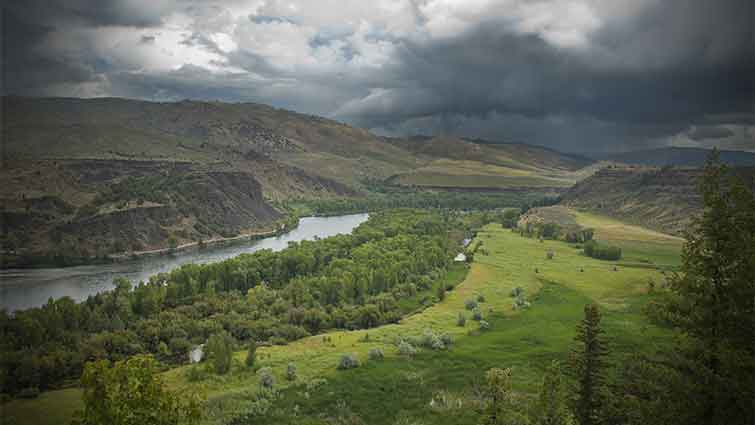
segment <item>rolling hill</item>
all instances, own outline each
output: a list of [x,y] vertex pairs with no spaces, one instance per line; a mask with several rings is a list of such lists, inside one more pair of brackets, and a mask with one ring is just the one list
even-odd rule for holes
[[3,97],[3,169],[0,175],[0,193],[5,267],[27,256],[92,258],[119,253],[161,249],[171,246],[276,230],[286,213],[279,206],[291,200],[365,196],[374,181],[423,189],[546,191],[566,189],[583,176],[592,161],[525,144],[487,144],[447,137],[387,139],[335,121],[258,104],[187,101],[162,103],[114,98],[33,98]]
[[452,137],[439,136],[432,138],[420,137],[388,140],[391,144],[410,151],[423,161],[423,165],[408,172],[398,174],[390,178],[396,184],[438,188],[461,187],[472,189],[503,190],[536,188],[557,190],[573,185],[581,176],[580,171],[592,164],[591,160],[561,153],[545,148],[522,144],[502,144],[485,143]]
[[[681,166],[702,167],[705,163],[711,151],[710,149],[696,148],[671,147],[655,149],[634,151],[629,152],[597,155],[593,155],[596,159],[613,161],[628,164],[632,164],[652,166]],[[724,150],[720,151],[720,159],[724,162],[732,166],[755,166],[755,153],[743,151],[730,151]]]

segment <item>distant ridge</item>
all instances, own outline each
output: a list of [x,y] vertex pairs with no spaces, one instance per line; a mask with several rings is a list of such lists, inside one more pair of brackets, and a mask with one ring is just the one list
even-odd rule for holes
[[[593,158],[603,160],[610,160],[622,163],[655,166],[665,166],[669,165],[702,167],[711,151],[710,149],[686,147],[670,147],[668,148],[663,148],[608,154],[600,154],[592,155]],[[726,163],[733,166],[755,166],[755,153],[743,151],[738,151],[720,150],[720,156],[721,160]]]

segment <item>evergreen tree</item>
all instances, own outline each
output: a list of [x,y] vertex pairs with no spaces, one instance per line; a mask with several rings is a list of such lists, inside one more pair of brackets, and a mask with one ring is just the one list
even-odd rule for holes
[[213,335],[209,338],[206,346],[207,352],[207,356],[211,363],[214,372],[218,374],[226,374],[230,369],[232,360],[233,348],[233,343],[232,338],[226,331],[221,331],[221,332]]
[[528,418],[519,412],[517,408],[512,387],[512,376],[511,369],[492,368],[486,372],[484,391],[487,399],[481,420],[481,425],[523,425],[529,423]]
[[247,354],[245,361],[246,366],[250,368],[253,367],[256,359],[256,351],[257,347],[256,342],[252,339],[249,343]]
[[604,357],[607,353],[606,345],[602,336],[603,332],[600,326],[601,315],[596,304],[589,304],[584,307],[584,318],[577,327],[577,335],[575,339],[577,344],[572,353],[573,363],[573,372],[577,381],[575,408],[575,412],[580,425],[595,425],[601,423],[601,413],[604,403],[604,382],[603,369],[605,365]]
[[557,361],[553,361],[547,370],[543,380],[538,401],[536,402],[532,417],[537,425],[575,425],[574,418],[567,405],[566,398],[565,387],[560,365]]
[[679,356],[673,359],[676,368],[688,377],[689,383],[680,391],[675,392],[677,408],[689,412],[690,417],[685,423],[708,425],[723,424],[755,424],[755,384],[755,263],[755,202],[752,189],[745,186],[718,158],[718,153],[714,151],[707,163],[700,186],[704,207],[702,214],[696,218],[687,234],[682,256],[682,272],[670,279],[670,295],[660,307],[659,311],[667,321],[682,331],[685,337],[678,350]]

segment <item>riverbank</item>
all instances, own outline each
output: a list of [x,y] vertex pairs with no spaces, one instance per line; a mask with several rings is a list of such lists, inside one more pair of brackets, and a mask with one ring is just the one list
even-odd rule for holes
[[209,247],[251,241],[283,234],[297,228],[300,219],[300,215],[292,215],[273,224],[274,230],[256,232],[252,231],[229,237],[219,237],[198,241],[188,242],[172,247],[138,251],[129,251],[101,256],[84,258],[78,257],[65,257],[53,255],[18,255],[14,253],[0,253],[0,270],[21,269],[39,269],[102,265],[134,260],[145,257],[152,257],[172,254]]

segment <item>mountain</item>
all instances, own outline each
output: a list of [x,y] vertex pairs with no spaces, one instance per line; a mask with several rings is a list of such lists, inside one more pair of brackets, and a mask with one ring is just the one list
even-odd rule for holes
[[[712,150],[700,148],[671,147],[664,148],[607,154],[593,155],[596,159],[607,160],[628,164],[632,164],[654,166],[668,166],[666,165],[700,167],[704,165],[711,151]],[[721,160],[726,163],[733,166],[755,166],[755,153],[743,151],[724,151],[719,151]]]
[[26,257],[100,257],[116,253],[145,251],[278,229],[286,215],[280,206],[290,200],[364,196],[376,181],[395,185],[461,190],[563,190],[584,176],[591,161],[524,144],[486,144],[449,137],[386,139],[336,121],[257,104],[188,101],[160,103],[116,98],[32,98],[3,96],[3,169],[0,173],[0,192],[4,267]]

